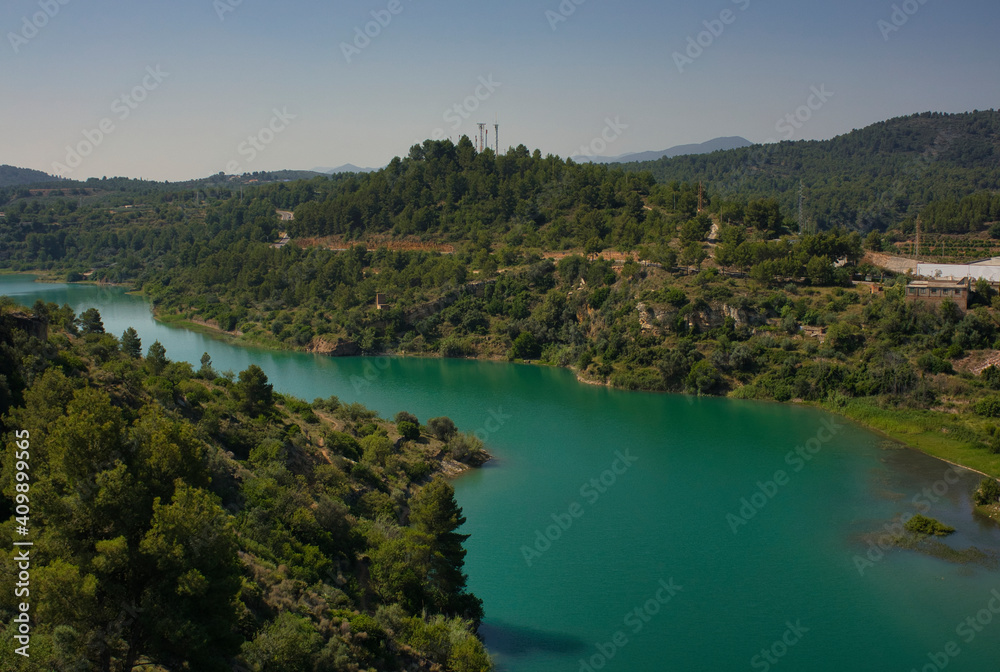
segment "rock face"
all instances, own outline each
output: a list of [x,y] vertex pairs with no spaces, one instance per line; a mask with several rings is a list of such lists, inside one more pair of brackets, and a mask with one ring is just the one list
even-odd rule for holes
[[306,350],[309,352],[322,354],[334,357],[354,357],[359,356],[363,353],[356,342],[345,339],[339,338],[335,341],[330,341],[319,337],[315,337]]
[[639,303],[637,309],[639,313],[640,325],[643,330],[653,330],[663,326],[674,320],[679,312],[683,312],[683,318],[689,328],[705,331],[723,326],[727,318],[732,319],[737,327],[742,326],[753,327],[767,323],[767,317],[757,312],[726,304],[716,305],[708,305],[696,310],[689,308],[679,310],[671,306],[665,308]]
[[48,338],[48,324],[46,320],[27,314],[16,312],[3,315],[2,331],[6,334],[9,330],[14,329],[24,331],[29,337],[33,337],[46,342]]

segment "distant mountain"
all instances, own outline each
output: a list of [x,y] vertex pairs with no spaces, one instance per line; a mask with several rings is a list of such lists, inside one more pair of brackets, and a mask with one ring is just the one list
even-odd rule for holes
[[1000,111],[990,110],[956,114],[927,112],[891,119],[827,140],[788,141],[700,155],[690,155],[621,164],[625,171],[650,171],[658,182],[702,182],[709,198],[733,201],[777,197],[787,217],[797,218],[801,191],[804,218],[822,228],[841,225],[862,230],[879,229],[914,220],[930,202],[941,201],[956,202],[977,192],[1000,191]]
[[379,169],[371,168],[362,168],[350,163],[334,168],[328,168],[320,167],[312,169],[314,172],[326,174],[353,173],[365,173],[374,172]]
[[0,187],[21,186],[42,183],[56,182],[60,179],[41,171],[16,167],[8,165],[0,165]]
[[576,156],[572,159],[578,162],[609,163],[620,163],[646,161],[653,161],[663,158],[670,158],[685,155],[697,155],[748,147],[753,144],[747,139],[737,136],[715,138],[704,143],[680,145],[661,151],[651,151],[621,155],[616,157],[602,157]]

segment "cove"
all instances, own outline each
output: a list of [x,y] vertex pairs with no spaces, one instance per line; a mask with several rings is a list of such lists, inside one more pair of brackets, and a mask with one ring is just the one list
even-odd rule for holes
[[172,359],[196,362],[206,350],[219,370],[261,366],[279,391],[309,400],[332,395],[365,404],[387,416],[406,409],[422,419],[447,414],[465,431],[478,431],[496,460],[456,481],[457,496],[467,518],[469,587],[484,600],[487,616],[482,632],[502,671],[597,670],[648,671],[673,670],[994,670],[1000,649],[1000,603],[992,592],[1000,588],[1000,574],[990,566],[953,563],[913,551],[877,549],[870,536],[901,515],[925,513],[959,530],[943,542],[954,548],[1000,549],[1000,530],[975,516],[968,499],[980,476],[895,444],[839,418],[811,408],[720,399],[626,392],[579,384],[570,371],[510,364],[432,359],[345,359],[243,348],[153,321],[148,303],[117,288],[35,283],[25,276],[0,276],[0,291],[29,306],[37,299],[100,310],[108,331],[117,335],[134,325],[146,346],[159,339]]

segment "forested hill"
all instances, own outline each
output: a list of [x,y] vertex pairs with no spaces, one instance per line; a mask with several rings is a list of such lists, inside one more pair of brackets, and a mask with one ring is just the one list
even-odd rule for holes
[[19,186],[33,184],[53,182],[58,179],[41,171],[16,167],[8,165],[0,165],[0,187]]
[[[483,613],[480,600],[466,590],[461,512],[450,484],[438,476],[446,468],[453,474],[460,461],[481,463],[481,443],[444,417],[420,420],[404,411],[388,422],[360,405],[329,398],[310,403],[276,393],[262,370],[253,365],[238,375],[215,371],[206,353],[197,371],[187,362],[171,362],[161,343],[143,344],[132,328],[119,337],[106,333],[100,314],[92,308],[76,317],[69,308],[37,302],[29,312],[0,297],[0,430],[9,449],[0,454],[0,535],[27,541],[25,531],[15,538],[15,526],[31,529],[30,660],[15,655],[18,616],[28,593],[0,592],[0,669],[13,672],[171,670],[207,672],[344,672],[363,670],[433,670],[487,672],[493,666],[475,632]],[[25,568],[10,545],[0,550],[0,582],[11,587]],[[14,475],[30,467],[30,482]]]
[[804,198],[804,214],[822,228],[840,225],[867,230],[873,228],[883,229],[917,215],[921,207],[935,200],[954,201],[979,191],[1000,189],[1000,112],[990,110],[959,114],[926,113],[892,119],[824,141],[796,141],[647,162],[620,164],[628,172],[650,171],[658,182],[703,181],[709,190],[727,199],[743,200],[755,197],[777,197],[787,212],[797,212],[801,185]]

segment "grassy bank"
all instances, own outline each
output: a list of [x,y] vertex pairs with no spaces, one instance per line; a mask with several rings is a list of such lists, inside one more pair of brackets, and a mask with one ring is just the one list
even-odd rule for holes
[[1000,455],[991,453],[983,445],[978,445],[965,423],[969,416],[925,410],[906,410],[884,409],[862,400],[851,400],[845,406],[821,405],[826,410],[840,414],[861,425],[934,457],[995,477],[1000,477]]

